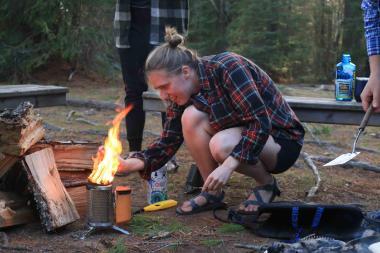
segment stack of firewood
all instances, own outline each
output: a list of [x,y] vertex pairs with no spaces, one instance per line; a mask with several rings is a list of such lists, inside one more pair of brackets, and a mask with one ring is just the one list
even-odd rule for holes
[[51,231],[78,220],[86,211],[87,202],[85,185],[87,176],[92,168],[92,157],[96,152],[99,145],[95,143],[59,142],[49,142],[43,141],[45,131],[43,127],[42,120],[35,112],[32,105],[25,101],[14,110],[8,109],[0,111],[0,228],[26,223],[34,221],[39,217],[41,223],[46,231]]

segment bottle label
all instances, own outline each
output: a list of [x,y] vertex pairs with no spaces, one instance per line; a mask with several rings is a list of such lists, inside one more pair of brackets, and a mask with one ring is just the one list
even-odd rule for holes
[[168,199],[167,192],[167,176],[165,164],[163,167],[158,170],[151,173],[151,178],[147,183],[147,200],[149,204],[151,204]]
[[338,99],[342,99],[351,100],[352,98],[352,79],[336,79],[335,86],[336,84],[336,98]]

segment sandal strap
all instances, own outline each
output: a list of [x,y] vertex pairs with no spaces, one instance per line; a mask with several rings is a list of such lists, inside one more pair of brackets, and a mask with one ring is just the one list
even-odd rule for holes
[[196,209],[200,207],[200,205],[199,205],[195,202],[195,198],[199,197],[197,196],[202,196],[206,199],[206,203],[205,205],[209,203],[213,204],[214,203],[221,203],[224,198],[224,191],[222,191],[222,194],[218,196],[213,195],[206,192],[201,192],[200,194],[193,198],[189,200],[190,204],[192,208],[192,210]]
[[204,191],[202,192],[197,196],[202,196],[206,199],[207,203],[217,203],[222,202],[222,201],[224,198],[224,191],[222,191],[222,193],[218,196],[210,194],[207,192]]
[[[247,200],[242,203],[247,207],[249,205],[261,205],[267,203],[265,202],[264,202],[261,195],[259,191],[261,190],[264,191],[268,191],[272,192],[269,201],[269,203],[273,201],[275,197],[280,195],[281,192],[279,188],[278,187],[275,177],[272,178],[274,179],[273,183],[268,184],[254,187],[251,191],[254,195],[256,199],[254,200]],[[249,203],[250,204],[245,204],[245,203]]]
[[264,203],[256,200],[245,200],[242,204],[245,206],[243,207],[248,207],[250,205],[257,205],[259,206],[263,204]]
[[192,210],[199,208],[199,205],[195,202],[195,198],[193,198],[189,200],[190,202],[190,204],[192,208]]

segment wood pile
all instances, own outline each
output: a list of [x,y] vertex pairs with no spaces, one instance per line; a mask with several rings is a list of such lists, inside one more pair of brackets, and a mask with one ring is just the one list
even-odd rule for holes
[[15,110],[7,109],[0,111],[0,228],[32,222],[39,218],[44,229],[49,232],[78,220],[81,216],[85,215],[87,204],[86,190],[87,176],[92,172],[92,158],[96,153],[99,144],[83,142],[49,142],[43,141],[45,131],[43,127],[41,118],[33,110],[33,106],[28,102],[20,104]]

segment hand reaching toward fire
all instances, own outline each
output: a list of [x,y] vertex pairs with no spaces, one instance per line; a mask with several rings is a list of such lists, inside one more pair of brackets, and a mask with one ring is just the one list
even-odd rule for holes
[[120,157],[119,158],[119,163],[118,172],[120,173],[129,174],[133,172],[139,171],[144,169],[144,162],[141,160],[136,158],[132,158],[124,159]]
[[[144,162],[141,160],[136,158],[132,158],[124,159],[123,158],[119,156],[119,162],[118,171],[119,173],[128,174],[141,170],[144,168]],[[103,145],[98,148],[98,153],[99,157],[104,157],[104,151],[105,153],[104,147]]]

